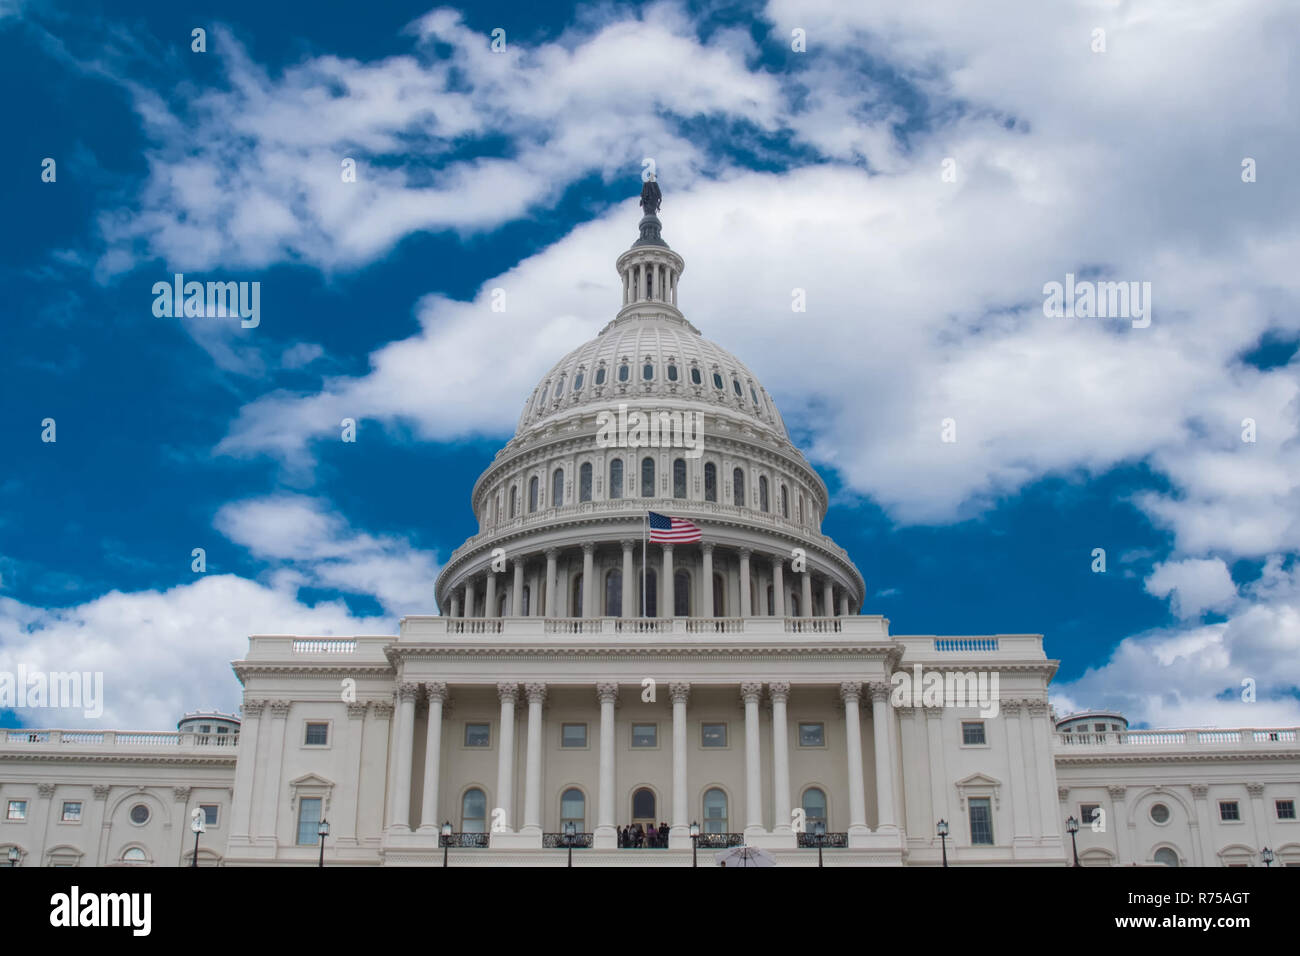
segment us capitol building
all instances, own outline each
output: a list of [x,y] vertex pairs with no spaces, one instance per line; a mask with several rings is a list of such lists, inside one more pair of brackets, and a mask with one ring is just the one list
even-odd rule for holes
[[[255,635],[234,670],[244,688],[242,715],[188,714],[175,733],[22,729],[0,731],[0,865],[191,865],[199,818],[199,865],[318,865],[322,819],[328,820],[324,865],[442,865],[557,865],[564,865],[566,829],[576,865],[688,866],[736,844],[760,847],[789,866],[841,865],[1069,865],[1119,865],[1260,865],[1264,847],[1279,864],[1300,865],[1300,748],[1295,729],[1130,730],[1121,714],[1089,713],[1055,721],[1047,690],[1059,663],[1044,656],[1041,635],[895,636],[882,616],[864,613],[865,582],[847,553],[821,532],[828,489],[791,440],[770,395],[743,362],[704,337],[677,307],[684,261],[660,236],[658,185],[643,188],[639,238],[616,261],[622,308],[595,338],[561,358],[528,397],[515,434],[474,485],[471,502],[480,530],[451,555],[435,585],[439,615],[403,618],[398,636]],[[992,688],[994,707],[939,694],[893,697],[894,681],[935,674],[946,689]],[[700,540],[644,545],[648,511],[683,519],[700,529]],[[597,419],[636,412],[662,426],[649,446],[633,426],[610,441]],[[626,847],[625,828],[666,826],[658,847]],[[691,422],[702,423],[702,441],[688,448]]]

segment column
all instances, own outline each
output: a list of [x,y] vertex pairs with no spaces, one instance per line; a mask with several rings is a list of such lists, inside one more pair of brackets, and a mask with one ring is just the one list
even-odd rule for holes
[[940,819],[947,821],[951,824],[951,814],[948,799],[950,782],[947,778],[943,734],[943,707],[928,706],[924,708],[925,729],[928,737],[928,746],[930,786],[933,803],[933,815],[935,819],[929,822],[933,841],[934,827]]
[[1012,798],[1013,843],[1018,845],[1031,841],[1024,757],[1024,748],[1019,717],[1022,703],[1016,700],[1005,700],[1001,702],[1002,719],[998,721],[1005,729],[1006,747],[1009,758]]
[[529,617],[538,617],[542,616],[542,599],[544,583],[543,579],[544,575],[540,570],[535,570],[530,579],[530,585],[531,589],[529,607]]
[[739,597],[740,615],[743,619],[752,617],[750,585],[750,562],[751,550],[746,548],[739,549],[740,567]]
[[1043,834],[1042,819],[1042,801],[1039,797],[1038,789],[1042,786],[1042,777],[1040,773],[1040,765],[1044,758],[1050,759],[1050,754],[1045,755],[1036,749],[1031,718],[1032,701],[1021,701],[1020,714],[1020,731],[1025,764],[1025,778],[1027,793],[1026,809],[1029,815],[1030,834],[1035,842],[1040,842]]
[[783,577],[784,556],[777,554],[772,558],[773,598],[773,613],[776,618],[785,618],[785,599]]
[[659,617],[667,619],[673,617],[675,609],[674,586],[673,545],[669,544],[661,544],[663,558],[662,575],[659,585]]
[[440,780],[440,761],[442,729],[443,704],[447,696],[447,684],[439,681],[424,684],[429,707],[421,814],[420,832],[439,832],[438,803]]
[[741,694],[744,702],[745,716],[746,815],[745,834],[764,832],[761,801],[761,753],[759,715],[759,701],[763,685],[758,682],[746,682],[741,684]]
[[524,686],[528,702],[528,715],[525,790],[525,803],[523,833],[542,834],[541,797],[542,724],[542,709],[546,694],[546,685],[542,683],[529,683]]
[[870,686],[874,739],[878,817],[877,832],[897,832],[897,827],[894,804],[894,791],[891,754],[892,750],[889,739],[888,701],[890,686],[888,682],[873,682]]
[[1265,788],[1262,783],[1254,782],[1247,782],[1246,788],[1251,801],[1252,813],[1252,820],[1255,838],[1255,847],[1271,846],[1276,845],[1276,841],[1270,841],[1266,830],[1268,818],[1263,797]]
[[496,592],[497,576],[495,572],[489,569],[486,576],[486,582],[484,616],[486,618],[497,617],[496,598]]
[[670,844],[673,848],[689,845],[689,805],[687,771],[688,750],[687,741],[687,715],[686,710],[690,687],[689,683],[675,681],[668,686],[673,710],[673,788]]
[[458,595],[453,591],[450,601],[450,612],[449,616],[452,618],[456,618],[460,616],[460,603]]
[[[247,841],[253,834],[251,828],[255,771],[261,756],[258,752],[258,734],[261,716],[266,703],[263,699],[245,698],[242,708],[242,719],[235,776],[230,837],[230,842]],[[102,865],[102,861],[94,860],[90,865]]]
[[702,599],[703,605],[698,616],[703,617],[714,617],[713,573],[712,566],[714,544],[710,543],[701,543],[702,561]]
[[[500,715],[497,794],[496,805],[504,811],[503,818],[506,832],[513,832],[512,819],[513,774],[514,758],[514,712],[518,691],[517,684],[503,681],[497,684],[500,703]],[[494,807],[490,816],[496,816]]]
[[[1126,787],[1119,785],[1111,785],[1106,788],[1112,803],[1112,823],[1116,836],[1116,851],[1119,857],[1118,862],[1124,863],[1136,862],[1129,839],[1128,815],[1125,807]],[[1073,863],[1073,852],[1071,847],[1069,863]],[[1202,865],[1209,865],[1209,861],[1205,860]]]
[[402,682],[397,687],[398,707],[395,751],[394,756],[395,768],[392,807],[393,811],[389,829],[398,832],[410,832],[410,802],[414,730],[414,713],[418,685],[411,682]]
[[833,596],[833,583],[828,579],[823,582],[823,616],[832,618],[835,614]]
[[[186,812],[192,792],[192,787],[173,787],[173,797],[177,808],[173,813],[173,831],[170,838],[171,845],[167,852],[170,866],[185,866],[185,856],[194,854],[195,850],[192,842],[193,836],[190,830],[190,819]],[[202,856],[203,847],[199,847],[199,855]]]
[[805,571],[801,573],[801,600],[800,617],[808,617],[812,616],[812,602],[811,571]]
[[332,815],[331,839],[336,848],[353,847],[357,846],[359,792],[361,776],[361,758],[364,748],[365,715],[369,704],[362,702],[346,703],[347,718],[345,768],[355,786],[341,787]]
[[560,551],[554,547],[546,550],[545,616],[553,618],[560,616],[556,613],[555,598],[557,571],[557,559]]
[[264,765],[265,770],[261,798],[261,818],[258,823],[257,831],[260,837],[275,845],[277,840],[276,822],[287,715],[290,708],[290,702],[281,700],[269,701],[271,713],[270,739]]
[[523,616],[524,564],[522,558],[516,558],[514,562],[513,575],[512,602],[511,614],[515,617]]
[[[769,684],[773,719],[773,785],[774,831],[780,833],[791,833],[791,799],[789,769],[789,743],[787,721],[787,703],[791,686],[786,681]],[[780,567],[779,562],[774,562],[774,567]]]
[[842,593],[840,600],[840,615],[845,617],[849,616],[849,601],[847,593]]
[[107,836],[106,819],[107,801],[112,789],[108,784],[92,784],[93,803],[88,816],[88,838],[85,850],[88,859],[86,865],[93,866],[104,866],[109,862],[106,858],[106,851],[103,845]]
[[621,615],[625,620],[636,616],[635,591],[635,574],[633,560],[633,549],[636,543],[633,539],[623,539],[620,543],[622,547]]
[[849,834],[864,835],[870,831],[866,823],[865,797],[859,705],[862,686],[861,682],[841,682],[840,692],[845,708],[845,717],[849,794]]
[[616,848],[614,789],[615,785],[614,767],[615,753],[615,703],[618,692],[617,683],[597,683],[597,693],[600,706],[600,739],[597,817],[597,828],[594,835],[594,847],[599,848]]
[[[1212,819],[1209,814],[1207,797],[1209,788],[1206,783],[1192,783],[1190,789],[1193,799],[1195,814],[1195,821],[1192,826],[1193,834],[1193,850],[1200,852],[1193,854],[1194,865],[1209,866],[1215,858],[1212,842]],[[1115,820],[1110,824],[1117,834],[1121,825],[1126,825],[1126,821]],[[1132,861],[1121,857],[1117,862],[1122,864]]]
[[1037,761],[1037,771],[1041,815],[1042,839],[1052,841],[1060,840],[1062,822],[1051,799],[1056,777],[1052,745],[1052,729],[1049,719],[1048,702],[1044,700],[1029,703],[1029,711],[1032,735]]
[[465,595],[465,604],[464,617],[470,618],[475,616],[475,585],[472,579],[468,579],[464,587]]
[[594,559],[595,542],[584,542],[582,546],[583,556],[582,605],[581,613],[583,618],[594,618],[596,613],[598,589],[595,584]]

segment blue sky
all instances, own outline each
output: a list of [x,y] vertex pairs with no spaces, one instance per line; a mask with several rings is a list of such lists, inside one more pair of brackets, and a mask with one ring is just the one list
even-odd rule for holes
[[[642,158],[653,157],[664,192],[664,236],[687,260],[680,302],[689,319],[757,372],[834,496],[824,530],[851,553],[868,581],[867,611],[887,615],[895,633],[1041,633],[1060,666],[1056,706],[1118,706],[1140,724],[1300,724],[1300,407],[1297,402],[1296,68],[1291,62],[1300,16],[1269,4],[1069,3],[925,4],[492,4],[471,6],[316,4],[310,14],[258,5],[0,3],[0,71],[6,90],[2,204],[0,412],[0,667],[104,670],[109,725],[163,727],[194,706],[237,707],[240,693],[229,667],[252,633],[392,633],[401,614],[432,612],[433,581],[444,558],[475,529],[468,493],[549,365],[602,327],[618,306],[613,260],[634,239]],[[1153,283],[1153,323],[1044,317],[1042,286],[1066,275]],[[173,276],[261,283],[261,323],[155,317],[151,287]],[[0,712],[2,724],[81,724],[75,712]],[[515,303],[501,316],[485,306],[497,286]],[[360,421],[356,444],[337,440],[343,416]],[[791,288],[807,290],[809,311],[790,313]],[[940,420],[952,417],[959,440],[939,442]],[[341,182],[342,158],[357,161],[357,183]],[[191,570],[191,549],[206,549],[206,573]],[[192,28],[206,29],[206,52],[191,51]],[[57,442],[41,442],[43,419],[56,420]],[[1237,693],[1244,678],[1258,682],[1253,704]],[[1241,441],[1243,418],[1257,422],[1256,441]],[[1106,549],[1106,573],[1092,571],[1094,548]],[[495,28],[505,29],[505,52],[488,49]]]

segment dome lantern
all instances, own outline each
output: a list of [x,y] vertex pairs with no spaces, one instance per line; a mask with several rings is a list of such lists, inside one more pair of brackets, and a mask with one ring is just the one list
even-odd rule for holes
[[619,257],[615,266],[623,282],[623,309],[651,304],[661,313],[664,305],[677,314],[677,282],[684,268],[684,261],[661,237],[661,222],[656,215],[663,198],[653,173],[648,173],[642,189],[639,205],[643,208],[644,214],[639,225],[640,235],[630,249]]

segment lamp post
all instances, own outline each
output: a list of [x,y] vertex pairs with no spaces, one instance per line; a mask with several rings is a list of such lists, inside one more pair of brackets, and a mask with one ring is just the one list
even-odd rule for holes
[[823,868],[823,850],[826,840],[826,828],[825,823],[821,821],[817,821],[813,825],[811,833],[818,848],[818,866]]
[[700,833],[700,828],[697,822],[693,821],[690,825],[689,830],[690,837],[692,841],[692,866],[697,867],[697,852],[698,840]]
[[8,851],[7,855],[10,868],[17,867],[21,856],[21,851],[15,846],[11,846]]
[[946,850],[946,839],[949,834],[949,826],[946,820],[940,819],[937,824],[937,832],[941,839],[942,855],[942,866],[947,868],[948,864]]
[[452,831],[452,826],[449,821],[445,821],[441,826],[440,841],[444,850],[444,855],[443,866],[445,869],[448,865],[448,850],[451,843]]
[[197,859],[199,847],[199,837],[205,830],[205,814],[201,807],[196,807],[192,813],[191,829],[194,834],[195,843],[191,866],[197,868]]
[[1275,858],[1274,852],[1270,848],[1266,847],[1261,852],[1261,858],[1265,866],[1269,867]]
[[1067,829],[1071,836],[1072,842],[1074,859],[1073,866],[1080,867],[1077,848],[1077,834],[1079,827],[1078,820],[1071,815],[1066,822]]
[[572,821],[564,823],[563,832],[563,840],[568,850],[568,859],[567,866],[572,868],[572,850],[577,837],[576,824]]
[[318,825],[318,834],[320,846],[320,856],[318,866],[323,868],[323,860],[325,845],[325,841],[330,831],[330,827],[326,819],[322,819]]

